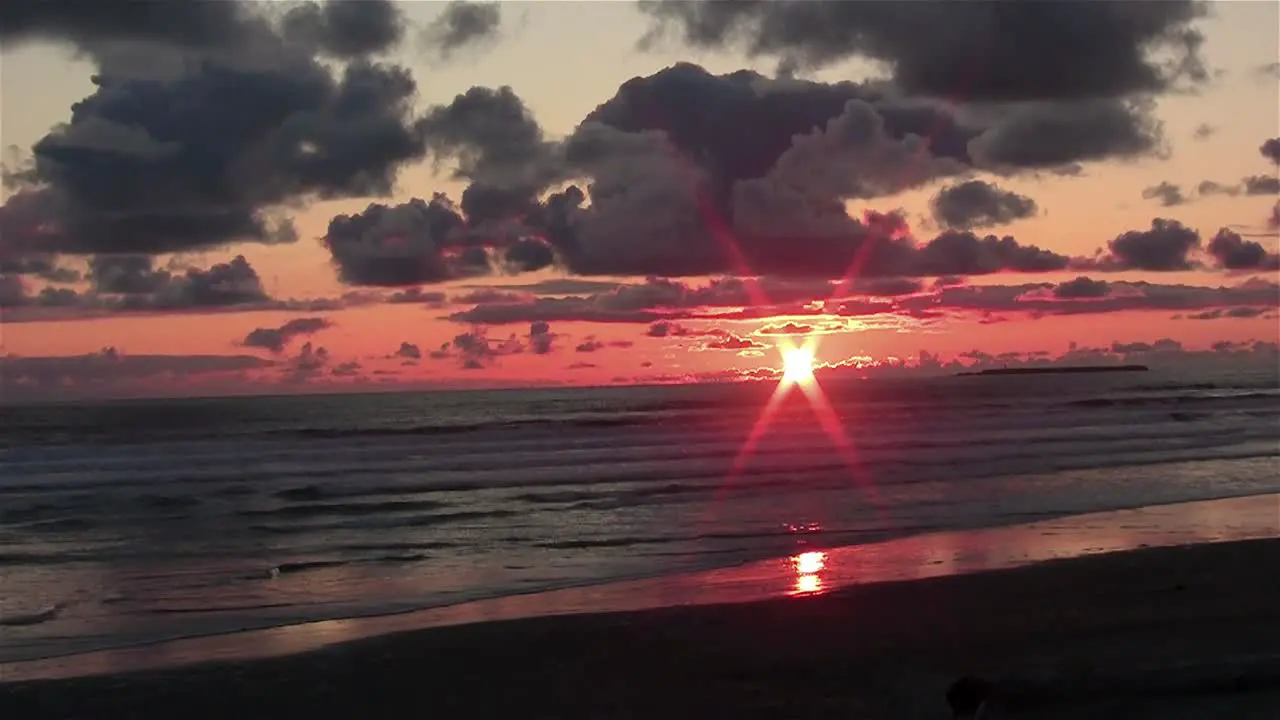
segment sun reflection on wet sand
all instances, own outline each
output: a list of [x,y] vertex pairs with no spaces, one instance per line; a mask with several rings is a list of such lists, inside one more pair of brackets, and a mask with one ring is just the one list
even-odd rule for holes
[[221,660],[240,660],[296,653],[351,639],[441,626],[553,615],[626,611],[678,605],[742,602],[826,593],[851,584],[895,581],[1014,567],[1055,559],[1140,548],[1280,536],[1280,494],[1268,495],[1168,505],[1060,518],[1016,526],[914,536],[872,544],[804,551],[783,560],[767,560],[731,568],[472,602],[461,605],[384,616],[320,622],[35,661],[0,664],[0,674],[10,681],[134,670]]
[[825,590],[825,585],[822,578],[822,572],[826,569],[827,559],[827,553],[820,551],[807,551],[791,557],[789,561],[794,568],[795,578],[793,586],[788,595],[797,596],[822,594]]

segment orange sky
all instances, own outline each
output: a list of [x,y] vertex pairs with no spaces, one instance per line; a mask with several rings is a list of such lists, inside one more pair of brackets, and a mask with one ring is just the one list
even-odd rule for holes
[[[817,313],[763,320],[675,319],[690,335],[652,337],[649,322],[550,321],[550,352],[535,353],[528,320],[485,328],[492,345],[514,333],[523,352],[490,352],[479,369],[466,369],[456,349],[439,360],[428,355],[473,326],[446,317],[473,306],[452,300],[477,286],[500,288],[571,276],[563,269],[423,285],[424,292],[444,292],[447,300],[430,305],[369,302],[329,311],[241,309],[144,314],[119,311],[72,314],[80,319],[32,320],[68,312],[16,307],[0,310],[0,351],[14,359],[82,356],[110,347],[127,356],[249,355],[263,359],[264,368],[209,375],[217,391],[276,391],[305,342],[329,354],[304,385],[310,389],[372,383],[389,386],[549,383],[598,384],[673,375],[697,375],[780,367],[775,337],[760,330],[789,321],[824,329],[817,360],[835,364],[853,357],[915,359],[922,349],[948,359],[977,348],[989,353],[1066,352],[1073,343],[1091,348],[1172,338],[1188,349],[1205,349],[1218,342],[1278,341],[1277,291],[1248,300],[1126,311],[1033,316],[1021,311],[994,311],[1003,322],[982,322],[982,311],[940,306],[941,317],[913,317],[902,308],[882,315],[847,317]],[[1280,251],[1280,239],[1265,224],[1277,196],[1245,193],[1196,198],[1193,188],[1204,179],[1231,184],[1248,175],[1275,175],[1258,145],[1280,133],[1280,97],[1275,76],[1260,76],[1258,69],[1278,57],[1276,34],[1258,30],[1280,23],[1280,7],[1273,3],[1222,3],[1216,16],[1204,22],[1205,52],[1218,74],[1198,93],[1162,95],[1157,112],[1171,151],[1162,157],[1084,163],[1078,175],[977,176],[1034,199],[1040,210],[1031,217],[982,230],[1071,257],[1089,257],[1125,231],[1147,229],[1154,217],[1174,219],[1196,230],[1204,242],[1228,225],[1272,254]],[[473,85],[512,85],[551,138],[566,137],[581,118],[632,76],[648,76],[678,61],[694,61],[716,74],[746,67],[769,73],[774,62],[733,53],[671,47],[648,53],[615,51],[632,45],[641,23],[627,3],[573,4],[504,4],[504,22],[513,23],[506,39],[459,62],[434,65],[408,51],[397,57],[419,76],[418,107],[444,103]],[[184,265],[204,268],[242,254],[256,271],[267,294],[278,300],[334,298],[351,291],[388,294],[395,289],[343,286],[320,239],[333,215],[362,211],[371,197],[315,202],[291,210],[300,240],[276,247],[244,242],[175,258]],[[0,111],[6,142],[22,154],[68,114],[69,106],[92,91],[93,64],[57,43],[39,42],[5,50]],[[1186,272],[1064,270],[1060,272],[969,277],[973,285],[1060,284],[1082,275],[1108,282],[1217,287],[1280,281],[1280,273],[1270,267],[1232,273],[1211,265]],[[927,241],[940,231],[929,218],[929,202],[949,181],[939,180],[896,195],[847,203],[855,218],[865,209],[902,211],[917,241]],[[450,169],[424,160],[402,170],[391,204],[441,191],[458,198],[466,184],[450,176]],[[242,345],[249,332],[317,316],[329,326],[291,339],[278,353]],[[193,377],[159,372],[133,382],[160,394],[185,392]],[[1183,186],[1191,199],[1166,207],[1142,192],[1163,180]],[[813,77],[825,81],[866,77],[870,64],[849,61],[819,70]],[[708,330],[752,341],[746,350],[709,348]],[[425,24],[440,10],[435,4],[405,4],[411,19]],[[114,394],[110,381],[67,391],[88,396]],[[42,395],[47,388],[6,385],[6,396]],[[423,356],[411,362],[394,355],[402,343],[413,343]],[[575,68],[574,83],[550,76],[556,68]],[[1216,308],[1224,316],[1200,321],[1185,317]],[[1252,317],[1229,317],[1227,307],[1251,307]],[[85,259],[67,255],[61,264],[83,270]],[[29,294],[47,284],[33,277],[23,277]],[[1193,137],[1201,124],[1217,128],[1205,139]],[[588,352],[576,349],[593,337],[601,346]],[[927,276],[917,298],[936,292]],[[712,278],[682,278],[690,286],[706,285]],[[640,284],[644,277],[594,279]],[[85,293],[88,283],[67,286]],[[159,267],[176,256],[158,256]]]

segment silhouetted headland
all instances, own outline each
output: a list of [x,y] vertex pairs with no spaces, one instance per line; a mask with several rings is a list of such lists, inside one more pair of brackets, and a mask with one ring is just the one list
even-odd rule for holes
[[1066,374],[1079,374],[1125,372],[1142,372],[1149,371],[1149,366],[1132,364],[1124,365],[1083,366],[1059,367],[1011,368],[988,369],[974,372],[962,372],[956,374],[959,376],[996,376],[1019,375]]

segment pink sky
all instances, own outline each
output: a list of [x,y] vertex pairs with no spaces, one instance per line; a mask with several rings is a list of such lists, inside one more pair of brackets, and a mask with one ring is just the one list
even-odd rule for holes
[[[1068,69],[1043,62],[1044,79],[1027,91],[997,70],[976,74],[968,98],[941,107],[980,136],[952,149],[936,122],[927,141],[896,131],[893,103],[836,106],[814,126],[793,134],[749,126],[754,110],[735,110],[695,146],[678,124],[716,115],[711,92],[728,92],[738,69],[758,72],[756,104],[773,92],[846,93],[838,83],[886,76],[871,52],[851,46],[804,67],[797,80],[774,79],[779,57],[680,42],[680,32],[646,51],[606,52],[634,45],[648,21],[630,5],[501,4],[489,30],[450,49],[419,39],[421,27],[449,30],[451,14],[469,5],[403,4],[393,18],[405,39],[378,55],[414,74],[418,90],[384,111],[426,144],[382,163],[379,144],[339,166],[329,160],[364,141],[349,136],[329,149],[322,133],[273,161],[263,139],[323,113],[331,133],[346,119],[332,103],[275,123],[239,146],[174,141],[157,119],[194,101],[171,90],[127,106],[121,89],[115,105],[87,106],[66,129],[73,104],[96,93],[88,78],[100,70],[138,86],[154,80],[122,50],[77,52],[76,19],[58,18],[4,50],[3,116],[12,169],[35,168],[22,182],[6,182],[0,213],[0,339],[4,399],[449,386],[584,384],[708,378],[779,368],[779,326],[820,337],[817,360],[832,365],[917,364],[922,350],[947,362],[978,349],[1007,363],[1108,347],[1111,359],[1275,361],[1280,271],[1276,166],[1280,158],[1275,36],[1255,30],[1280,23],[1275,4],[1219,4],[1208,17],[1186,20],[1151,4],[1165,30],[1194,29],[1205,36],[1196,58],[1208,69],[1138,88],[1089,77],[1101,100],[1069,95]],[[250,231],[215,231],[209,219],[191,227],[210,241],[169,233],[144,239],[143,219],[190,211],[200,170],[154,158],[196,158],[216,147],[234,158],[218,178],[256,220],[291,221],[297,239],[271,245]],[[452,207],[460,225],[446,234],[399,205],[443,191],[461,205],[468,184],[510,187],[535,184],[538,213],[571,183],[585,192],[566,246],[526,208],[492,220]],[[167,73],[196,72],[161,63],[185,52],[228,62],[226,55],[161,26],[152,37],[114,38]],[[340,235],[335,217],[361,215],[372,202],[394,209],[359,236]],[[1048,125],[1020,139],[1042,105],[1080,125],[1058,138]],[[88,185],[94,152],[126,157],[105,186]],[[335,58],[277,29],[290,51],[325,57],[324,73],[361,58]],[[927,81],[903,72],[887,77],[908,102],[927,96]],[[1122,112],[1130,134],[1107,137],[1085,112]],[[832,288],[853,256],[862,264],[852,285],[832,299]],[[144,258],[131,277],[146,286],[125,292],[124,258]],[[385,194],[368,184],[375,163],[395,181]],[[516,250],[536,252],[539,270],[516,272]],[[235,59],[258,73],[280,72],[244,50]],[[883,135],[853,137],[871,117],[886,123]],[[487,111],[513,100],[524,120]],[[680,76],[698,93],[664,96]],[[480,247],[484,268],[462,265]],[[309,173],[309,152],[329,175]],[[807,58],[805,41],[783,48]],[[1089,131],[1092,145],[1068,146]],[[918,60],[902,50],[900,69]]]

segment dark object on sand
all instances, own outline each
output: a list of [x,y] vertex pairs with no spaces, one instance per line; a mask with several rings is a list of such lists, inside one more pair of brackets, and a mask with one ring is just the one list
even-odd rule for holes
[[946,699],[952,710],[954,718],[975,718],[994,691],[993,684],[983,679],[971,676],[965,676],[954,682],[946,693]]
[[974,372],[965,372],[957,373],[958,376],[991,376],[1061,374],[1085,374],[1119,372],[1145,372],[1150,370],[1146,365],[1104,365],[1100,366],[1041,367],[1025,368],[1008,368],[990,369]]

